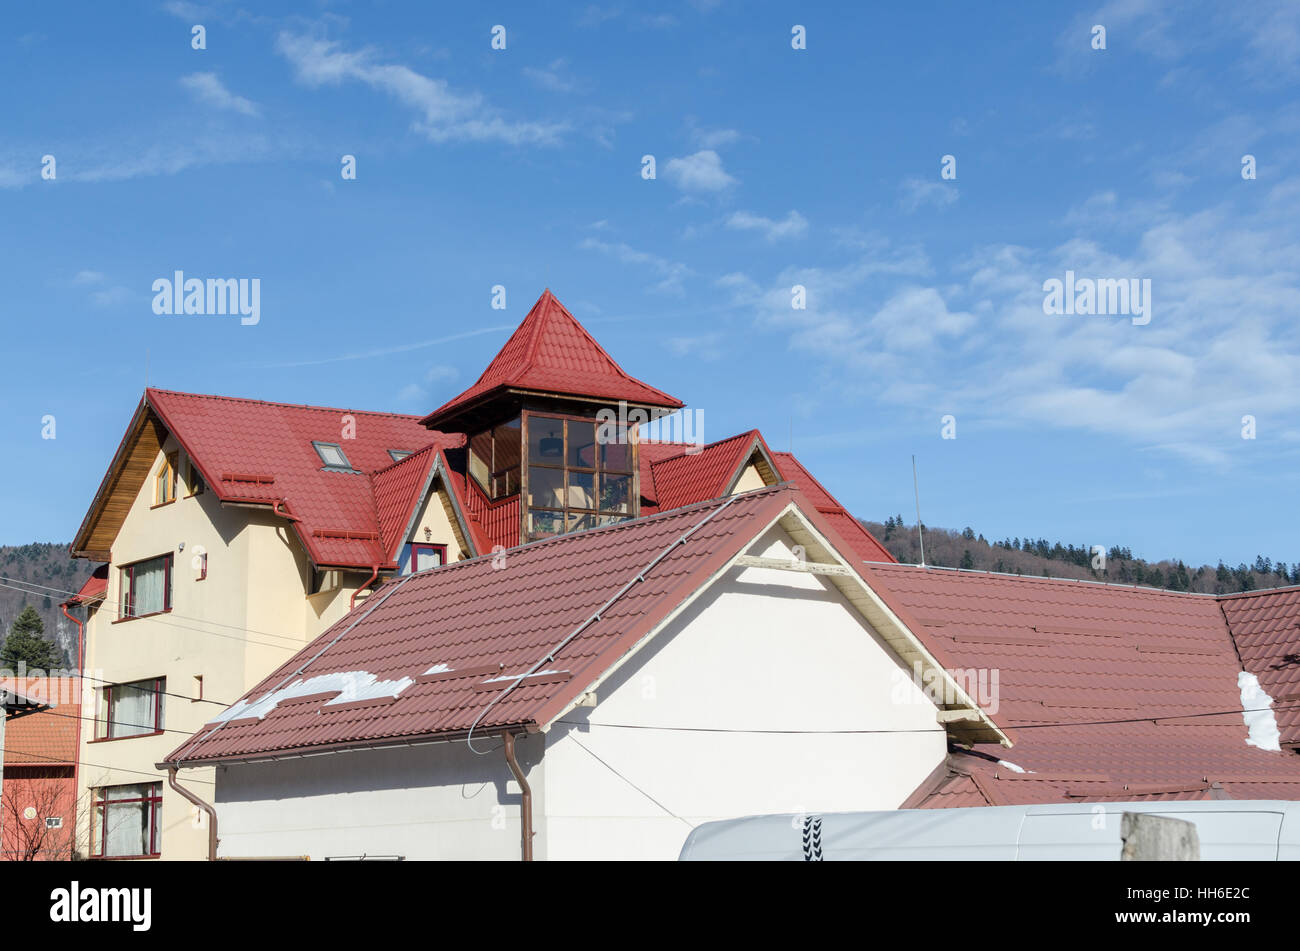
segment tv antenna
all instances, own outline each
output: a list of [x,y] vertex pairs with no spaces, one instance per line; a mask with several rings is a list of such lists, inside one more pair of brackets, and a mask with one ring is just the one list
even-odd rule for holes
[[924,542],[919,503],[919,483],[917,477],[917,471],[914,453],[912,456],[912,463],[914,482],[914,492],[916,505],[918,538],[920,545],[921,567],[925,566]]

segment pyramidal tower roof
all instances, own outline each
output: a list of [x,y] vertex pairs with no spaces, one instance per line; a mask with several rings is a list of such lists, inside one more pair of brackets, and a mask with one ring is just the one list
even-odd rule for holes
[[630,405],[675,410],[685,405],[679,400],[627,374],[547,288],[525,318],[474,384],[420,421],[426,426],[435,429],[506,391],[547,394],[611,401],[625,401]]

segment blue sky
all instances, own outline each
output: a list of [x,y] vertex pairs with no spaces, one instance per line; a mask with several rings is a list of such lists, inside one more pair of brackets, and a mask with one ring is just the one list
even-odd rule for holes
[[[146,383],[171,389],[423,413],[470,384],[547,285],[631,373],[703,409],[707,440],[758,426],[774,448],[792,447],[827,486],[861,517],[913,516],[911,454],[917,455],[926,523],[1095,544],[1125,543],[1147,558],[1299,561],[1300,351],[1300,5],[1183,3],[847,5],[702,1],[658,4],[302,4],[27,4],[6,11],[0,71],[5,90],[0,148],[0,269],[7,289],[0,422],[0,543],[71,539]],[[261,321],[153,314],[151,283],[179,269],[194,277],[260,278]],[[1151,280],[1151,319],[1043,314],[1044,280],[1078,276]],[[341,179],[342,155],[356,155],[357,180]],[[791,308],[793,285],[807,287],[807,309]],[[806,27],[807,49],[791,49],[793,25]],[[956,158],[956,180],[940,178],[942,156]],[[191,48],[192,25],[205,26],[206,50]],[[506,287],[507,310],[490,307],[495,284]],[[41,179],[42,156],[55,156],[56,179]],[[1092,50],[1093,25],[1106,27],[1106,49]],[[495,24],[506,27],[506,49],[490,48]],[[1242,439],[1242,416],[1256,417],[1256,439]],[[941,438],[942,416],[955,417],[956,439]],[[641,177],[644,154],[656,156],[656,178]],[[56,417],[56,439],[42,439],[43,416]],[[1242,178],[1245,154],[1255,155],[1257,178]]]

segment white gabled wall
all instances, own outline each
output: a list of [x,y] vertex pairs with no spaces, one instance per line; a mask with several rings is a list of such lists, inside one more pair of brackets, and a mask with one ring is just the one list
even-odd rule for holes
[[[704,821],[760,813],[895,809],[946,756],[946,740],[935,710],[890,650],[861,619],[835,587],[818,576],[768,569],[732,569],[598,690],[597,706],[570,711],[548,734],[545,761],[548,857],[675,859],[690,827]],[[789,558],[789,540],[775,527],[748,553]]]

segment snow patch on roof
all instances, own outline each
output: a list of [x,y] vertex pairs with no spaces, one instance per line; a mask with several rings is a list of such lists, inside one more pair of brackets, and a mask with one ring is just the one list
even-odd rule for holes
[[422,673],[425,675],[431,675],[451,672],[454,670],[448,664],[444,662],[435,664]]
[[270,692],[255,701],[241,700],[210,721],[214,723],[252,717],[263,719],[281,703],[295,698],[337,691],[338,695],[323,705],[327,706],[399,695],[415,681],[410,676],[396,680],[379,680],[376,675],[360,670],[321,674],[305,680],[299,679],[288,685]]
[[1237,683],[1241,693],[1241,701],[1243,709],[1243,718],[1250,731],[1246,743],[1264,750],[1280,751],[1280,736],[1276,718],[1272,709],[1273,699],[1263,690],[1255,674],[1243,671],[1238,674]]
[[1006,760],[998,760],[996,764],[1007,768],[1017,773],[1031,773],[1035,771],[1025,769],[1025,768]]

